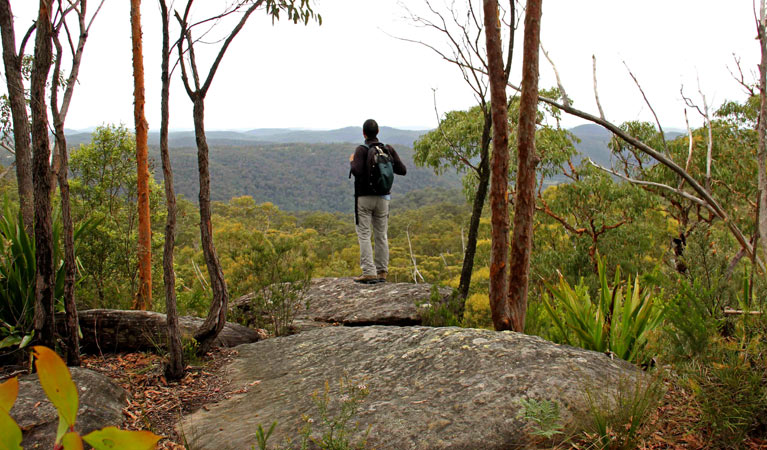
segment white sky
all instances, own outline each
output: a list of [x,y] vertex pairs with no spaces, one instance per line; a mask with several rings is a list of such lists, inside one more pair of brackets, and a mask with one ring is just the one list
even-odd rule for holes
[[[436,89],[439,112],[470,107],[476,102],[457,68],[424,47],[394,39],[388,35],[409,37],[440,45],[444,37],[413,27],[396,0],[317,0],[314,8],[323,16],[323,24],[297,25],[284,22],[273,25],[258,11],[229,48],[206,100],[206,129],[300,128],[329,129],[360,124],[371,116],[382,125],[405,128],[430,128],[436,126],[432,89]],[[542,24],[542,43],[555,61],[567,91],[577,107],[596,114],[592,82],[592,53],[597,56],[599,95],[608,119],[618,123],[628,120],[653,120],[623,64],[624,59],[636,74],[665,127],[684,128],[683,104],[678,90],[684,83],[687,95],[700,102],[696,76],[709,103],[716,106],[727,99],[745,99],[742,89],[727,70],[735,70],[732,53],[740,57],[748,80],[754,80],[759,58],[752,0],[545,0]],[[107,123],[133,124],[131,47],[128,0],[107,0],[87,41],[80,78],[66,124],[67,128],[80,129]],[[152,131],[159,128],[160,23],[158,2],[145,0],[142,6],[147,97],[147,117]],[[171,95],[171,129],[192,129],[191,104],[176,76]],[[12,0],[17,35],[22,35],[37,13],[35,0]],[[541,56],[541,87],[552,87],[556,83],[549,63]],[[521,44],[516,51],[512,78],[518,83],[522,59]],[[568,117],[563,124],[570,127],[584,122]],[[694,126],[702,122],[696,112],[689,115]],[[207,8],[219,0],[197,0]],[[405,1],[412,8],[422,5],[421,0]],[[200,65],[207,68],[209,61],[202,54]],[[517,33],[517,44],[522,43],[522,29]],[[439,6],[450,0],[431,0]],[[91,11],[97,0],[89,0]]]

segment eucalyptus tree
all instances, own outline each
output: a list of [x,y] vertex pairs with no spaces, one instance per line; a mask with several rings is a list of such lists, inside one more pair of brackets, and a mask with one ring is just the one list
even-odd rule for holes
[[[442,11],[427,0],[422,0],[427,12],[420,14],[407,8],[409,19],[416,25],[438,34],[443,43],[401,38],[400,39],[428,47],[440,57],[458,68],[462,77],[473,93],[477,106],[466,112],[451,112],[439,118],[438,128],[424,137],[416,143],[416,163],[429,166],[439,172],[450,166],[461,172],[466,171],[471,174],[470,184],[475,191],[472,196],[472,209],[458,290],[464,300],[468,296],[474,264],[480,220],[491,182],[490,151],[493,124],[486,52],[485,28],[480,17],[482,13],[473,0],[466,3],[465,9],[454,3],[448,11]],[[502,10],[497,22],[504,27],[507,40],[506,58],[503,68],[504,85],[508,80],[513,57],[514,35],[517,25],[516,0],[509,0],[508,11]],[[505,98],[500,104],[500,110],[505,109],[506,103]]]
[[[79,327],[75,297],[75,284],[77,272],[74,243],[74,229],[71,212],[67,146],[64,125],[77,81],[81,62],[89,30],[104,2],[100,1],[93,15],[87,20],[87,0],[65,4],[58,2],[58,20],[53,28],[52,40],[56,50],[54,67],[51,83],[51,111],[53,120],[55,143],[54,151],[58,164],[54,164],[53,172],[57,177],[60,191],[64,240],[64,259],[65,271],[64,300],[66,315],[66,333],[65,340],[68,365],[80,365],[79,342]],[[61,72],[61,65],[64,58],[64,48],[61,42],[61,29],[66,26],[66,16],[75,13],[79,31],[76,46],[69,32],[65,33],[71,54],[71,65],[68,77],[64,81]],[[58,100],[58,90],[63,88],[61,105]]]
[[[228,291],[219,259],[214,245],[211,218],[209,159],[209,150],[205,132],[204,117],[205,99],[217,71],[230,45],[250,17],[256,10],[261,9],[274,20],[278,20],[281,13],[286,14],[288,19],[294,22],[308,24],[309,20],[316,19],[321,25],[321,16],[315,13],[308,0],[269,0],[239,1],[226,11],[214,18],[192,23],[189,17],[194,0],[188,0],[182,14],[176,11],[175,15],[181,29],[177,43],[183,85],[193,105],[193,118],[198,155],[199,185],[199,198],[201,243],[209,276],[213,297],[208,316],[194,336],[199,344],[199,350],[202,354],[207,351],[225,324],[228,306]],[[198,25],[222,18],[235,13],[242,13],[241,18],[224,40],[204,79],[196,61],[195,47],[199,42],[194,39],[192,33]]]
[[22,65],[24,60],[25,48],[34,30],[34,26],[30,27],[22,39],[17,51],[13,12],[11,8],[10,0],[0,0],[0,36],[2,40],[3,58],[8,95],[8,103],[11,110],[16,171],[21,215],[25,230],[31,235],[34,227],[34,202],[32,168],[32,152],[30,136],[30,120],[27,108],[27,102],[22,73]]
[[34,224],[36,268],[35,306],[34,325],[36,337],[42,345],[55,349],[54,287],[53,240],[51,206],[51,192],[52,174],[50,164],[51,150],[48,132],[49,128],[46,92],[46,86],[52,62],[52,0],[40,0],[35,35],[34,63],[32,69],[30,91],[31,123],[33,156],[32,160],[34,204]]
[[165,368],[166,377],[170,379],[181,379],[185,373],[183,355],[178,318],[175,274],[174,267],[174,255],[177,211],[175,191],[173,185],[173,175],[169,152],[169,144],[168,139],[169,129],[170,65],[171,46],[170,41],[170,19],[169,10],[165,0],[159,0],[162,24],[161,77],[161,111],[160,148],[166,200],[167,214],[165,230],[165,240],[163,252],[163,276],[164,280],[169,360]]
[[139,288],[133,304],[133,308],[143,310],[151,308],[152,300],[151,243],[151,229],[149,197],[148,140],[148,126],[145,116],[145,94],[144,83],[143,48],[141,30],[140,0],[131,0],[130,18],[132,42],[132,53],[134,88],[134,116],[136,144],[137,189],[138,197],[138,216],[139,220],[138,233]]
[[530,256],[532,249],[533,227],[533,217],[535,209],[535,193],[536,171],[540,158],[536,153],[535,141],[536,129],[536,118],[538,114],[538,92],[540,33],[542,9],[542,0],[528,0],[525,15],[524,45],[522,87],[520,102],[520,114],[517,145],[518,165],[512,244],[510,255],[508,294],[508,306],[510,311],[512,329],[523,333],[527,306],[530,265]]

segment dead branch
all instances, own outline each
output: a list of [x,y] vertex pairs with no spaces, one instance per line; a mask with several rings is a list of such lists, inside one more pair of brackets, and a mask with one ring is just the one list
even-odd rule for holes
[[688,193],[682,190],[660,183],[634,179],[610,169],[609,169],[597,164],[588,157],[588,162],[593,166],[603,171],[618,177],[633,184],[654,187],[667,190],[672,192],[698,204],[707,208],[716,214],[716,211],[708,204],[703,200]]
[[756,91],[753,85],[748,84],[745,80],[745,77],[741,65],[740,58],[737,57],[735,53],[731,54],[733,56],[738,73],[736,76],[729,67],[727,67],[728,71],[735,81],[742,86],[748,95],[753,97],[753,96],[757,95]]
[[411,239],[409,233],[409,224],[406,228],[406,233],[409,249],[411,260],[413,264],[413,279],[415,284],[419,283],[418,282],[418,278],[420,278],[421,282],[425,282],[424,278],[420,272],[417,267],[416,259],[412,249]]
[[638,80],[624,60],[623,63],[639,90],[646,104],[650,110],[654,117],[660,133],[663,144],[664,150],[668,154],[668,149],[664,131],[657,115],[655,111],[645,93]]
[[595,98],[597,106],[599,111],[600,117],[602,120],[606,120],[604,112],[599,99],[597,86],[596,65],[596,59],[595,55],[592,55],[593,77],[593,85]]
[[[687,111],[685,107],[684,112],[685,121],[688,134],[688,155],[685,166],[685,171],[689,173],[689,169],[691,162],[693,153],[694,143],[693,134],[689,123]],[[684,180],[681,176],[678,188],[681,190],[684,184]]]
[[564,104],[571,107],[571,101],[567,95],[563,85],[561,81],[559,73],[553,61],[550,57],[548,53],[543,46],[542,42],[540,48],[544,55],[551,65],[554,72],[557,84],[563,100]]

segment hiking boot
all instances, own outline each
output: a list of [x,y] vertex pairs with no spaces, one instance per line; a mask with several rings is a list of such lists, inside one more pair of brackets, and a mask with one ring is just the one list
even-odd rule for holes
[[378,282],[382,283],[385,282],[386,282],[387,276],[387,272],[383,271],[385,272],[378,272],[377,274]]
[[367,284],[375,284],[379,282],[379,277],[376,275],[362,275],[357,277],[353,278],[353,281],[358,283]]

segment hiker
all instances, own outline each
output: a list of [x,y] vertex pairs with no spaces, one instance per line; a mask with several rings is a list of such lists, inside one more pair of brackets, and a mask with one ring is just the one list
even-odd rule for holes
[[[350,157],[350,177],[354,174],[355,202],[355,221],[360,251],[360,264],[363,274],[354,278],[355,282],[370,284],[385,282],[388,272],[389,252],[387,235],[390,195],[391,186],[394,174],[405,176],[407,170],[395,150],[389,145],[381,143],[377,138],[379,128],[376,120],[368,119],[363,125],[364,144],[358,146]],[[371,242],[371,231],[374,235],[375,243],[375,258]]]

